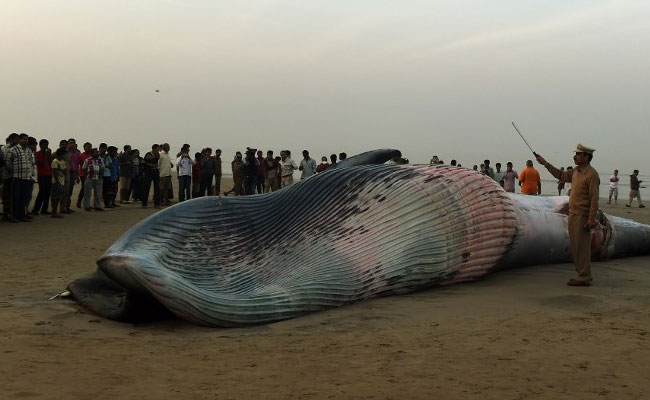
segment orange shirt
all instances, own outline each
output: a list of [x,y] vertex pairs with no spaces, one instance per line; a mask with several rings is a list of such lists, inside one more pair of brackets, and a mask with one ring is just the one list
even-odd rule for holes
[[538,172],[535,168],[531,167],[527,167],[522,170],[519,176],[519,180],[521,185],[521,193],[526,194],[532,194],[537,195],[540,182],[540,176]]

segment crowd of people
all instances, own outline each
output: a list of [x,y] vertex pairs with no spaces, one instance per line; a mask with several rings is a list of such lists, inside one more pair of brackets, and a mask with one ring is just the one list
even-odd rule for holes
[[[172,178],[174,169],[178,180],[178,201],[208,195],[220,195],[222,172],[221,150],[206,148],[190,157],[190,145],[185,144],[176,156],[171,156],[169,144],[153,144],[143,157],[139,151],[126,144],[119,153],[117,147],[102,143],[95,147],[89,142],[84,143],[83,151],[79,150],[75,138],[61,140],[57,148],[52,150],[47,139],[37,140],[29,135],[13,133],[6,138],[6,144],[0,147],[0,188],[2,192],[2,220],[13,223],[28,222],[38,215],[50,215],[53,219],[75,212],[73,205],[80,209],[101,211],[137,201],[146,209],[151,198],[155,209],[170,205],[175,193]],[[271,192],[292,184],[294,171],[300,171],[302,179],[324,171],[347,157],[346,153],[332,154],[330,158],[322,157],[318,165],[305,149],[302,158],[297,164],[292,158],[290,150],[282,150],[277,157],[271,149],[264,153],[248,147],[244,153],[237,151],[231,165],[234,187],[222,195],[248,195]],[[35,183],[38,183],[38,192],[31,208]],[[78,195],[74,199],[73,194],[76,185],[80,185]]]
[[[60,140],[57,149],[52,149],[47,139],[37,140],[29,135],[13,133],[6,138],[6,144],[0,148],[0,185],[2,192],[3,213],[2,220],[10,222],[27,222],[37,215],[50,215],[55,219],[74,212],[73,205],[80,209],[100,211],[137,201],[146,209],[151,198],[155,208],[169,206],[174,196],[173,171],[176,170],[178,201],[204,196],[221,195],[222,162],[220,149],[205,148],[191,156],[190,145],[185,144],[175,156],[170,155],[170,144],[155,144],[142,156],[139,150],[125,144],[119,152],[117,147],[101,143],[96,148],[89,142],[83,143],[83,151],[79,150],[75,138]],[[325,171],[348,156],[343,152],[322,157],[319,164],[312,158],[307,150],[302,151],[302,158],[297,164],[291,157],[291,151],[283,149],[277,157],[273,150],[263,151],[248,147],[244,153],[237,151],[231,164],[234,187],[222,194],[239,196],[273,192],[293,183],[294,172],[299,171],[302,179]],[[517,181],[523,194],[541,195],[541,178],[530,159],[520,173],[514,170],[512,162],[507,162],[505,171],[499,162],[492,168],[488,159],[479,166],[474,164],[473,169],[492,178],[508,192],[515,192]],[[626,206],[630,207],[633,199],[637,198],[639,207],[644,207],[639,193],[640,181],[636,169],[630,177],[630,198]],[[617,169],[610,179],[609,203],[617,203],[619,178]],[[558,180],[558,194],[570,194],[570,183]],[[399,155],[387,163],[391,164],[409,164],[408,160]],[[38,192],[30,210],[35,183],[38,183]],[[436,156],[433,156],[430,164],[446,164]],[[73,190],[79,184],[79,194],[73,199]],[[455,159],[448,165],[462,167]]]

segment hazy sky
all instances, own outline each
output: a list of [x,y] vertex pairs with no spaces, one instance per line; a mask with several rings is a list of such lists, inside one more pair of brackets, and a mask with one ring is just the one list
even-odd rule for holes
[[177,149],[185,141],[198,151],[202,146],[221,147],[229,158],[232,151],[248,146],[292,149],[296,155],[305,147],[316,157],[345,150],[350,154],[379,147],[399,147],[412,162],[426,162],[435,153],[447,162],[455,157],[468,167],[484,158],[521,165],[530,155],[509,124],[514,119],[536,149],[557,165],[568,165],[577,141],[597,148],[595,165],[603,172],[612,168],[650,170],[647,154],[650,142],[650,1],[538,1],[518,0],[434,1],[330,0],[324,1],[110,0],[0,0],[0,123],[4,136],[15,131],[56,140],[71,136],[92,142],[129,143],[144,149],[153,142],[167,141]]

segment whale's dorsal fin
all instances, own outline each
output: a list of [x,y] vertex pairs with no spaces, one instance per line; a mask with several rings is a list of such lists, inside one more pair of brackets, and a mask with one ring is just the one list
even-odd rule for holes
[[365,152],[348,158],[333,165],[329,168],[343,168],[361,165],[376,164],[382,164],[397,156],[401,157],[401,152],[396,149],[378,149]]

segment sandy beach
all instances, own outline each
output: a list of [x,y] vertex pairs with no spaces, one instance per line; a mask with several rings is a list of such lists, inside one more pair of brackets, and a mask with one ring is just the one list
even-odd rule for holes
[[[176,320],[137,325],[115,322],[89,314],[70,300],[47,300],[71,281],[95,270],[95,261],[109,245],[134,224],[157,210],[133,204],[101,213],[79,211],[59,221],[37,216],[32,223],[0,224],[2,251],[0,290],[0,398],[13,399],[131,399],[154,398],[227,399],[642,399],[650,396],[650,257],[619,259],[593,264],[595,285],[588,288],[566,287],[565,281],[574,274],[572,264],[544,265],[501,272],[480,281],[395,297],[381,298],[269,325],[242,329],[209,329]],[[650,210],[607,206],[601,199],[603,211],[650,224]]]

